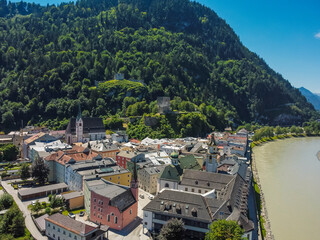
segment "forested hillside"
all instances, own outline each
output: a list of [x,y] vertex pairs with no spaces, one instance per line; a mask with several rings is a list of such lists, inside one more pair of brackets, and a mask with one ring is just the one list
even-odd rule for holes
[[[50,120],[60,121],[76,115],[79,102],[86,115],[99,116],[108,116],[116,114],[126,117],[127,109],[133,103],[144,101],[152,106],[158,96],[178,97],[179,101],[188,101],[200,106],[203,102],[215,113],[207,116],[209,123],[215,126],[217,117],[221,128],[233,121],[238,123],[255,121],[272,124],[298,124],[310,118],[315,111],[302,95],[278,74],[268,67],[264,61],[241,44],[240,40],[230,27],[211,10],[197,3],[183,0],[82,0],[72,4],[63,4],[57,7],[53,6],[42,7],[34,4],[10,3],[0,0],[0,99],[1,129],[19,128],[22,119],[25,123],[34,124]],[[126,80],[110,81],[117,72],[124,73]],[[128,81],[130,79],[144,80],[144,84],[138,82]]]

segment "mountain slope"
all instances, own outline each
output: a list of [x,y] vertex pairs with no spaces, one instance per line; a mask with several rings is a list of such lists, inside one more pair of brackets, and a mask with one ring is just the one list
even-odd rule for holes
[[305,96],[308,101],[309,102],[313,105],[316,110],[320,110],[320,95],[318,94],[313,93],[307,89],[303,87],[302,87],[300,88],[299,89],[299,90],[303,96]]
[[[53,6],[42,7],[24,3],[0,3],[0,52],[0,113],[2,117],[2,128],[18,127],[22,118],[27,124],[56,118],[60,120],[76,115],[79,101],[87,114],[96,116],[119,113],[127,97],[133,97],[138,100],[154,101],[159,96],[179,97],[199,105],[203,102],[216,108],[220,117],[238,122],[245,121],[255,121],[272,124],[298,124],[308,119],[314,113],[314,109],[299,92],[278,74],[273,71],[263,60],[243,46],[238,37],[229,26],[210,9],[197,3],[186,0],[82,0],[74,4],[63,4],[57,7]],[[133,89],[129,86],[117,85],[117,91],[107,85],[113,82],[96,85],[97,81],[103,82],[112,79],[113,74],[119,72],[124,73],[126,79],[144,80],[144,86]]]

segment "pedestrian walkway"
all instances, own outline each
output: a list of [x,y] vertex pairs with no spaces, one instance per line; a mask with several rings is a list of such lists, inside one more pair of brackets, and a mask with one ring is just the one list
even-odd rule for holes
[[33,237],[37,240],[48,240],[48,238],[40,233],[33,221],[30,213],[26,206],[24,205],[18,197],[17,194],[17,190],[14,190],[12,186],[8,184],[8,181],[2,181],[1,183],[3,187],[6,191],[8,193],[13,197],[17,205],[22,212],[25,218],[25,224],[27,228],[30,232]]

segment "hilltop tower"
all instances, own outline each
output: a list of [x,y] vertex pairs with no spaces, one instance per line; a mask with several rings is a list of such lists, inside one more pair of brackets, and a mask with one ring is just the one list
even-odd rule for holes
[[83,142],[83,122],[81,110],[80,104],[79,102],[78,108],[79,106],[78,113],[76,120],[76,134],[77,142]]

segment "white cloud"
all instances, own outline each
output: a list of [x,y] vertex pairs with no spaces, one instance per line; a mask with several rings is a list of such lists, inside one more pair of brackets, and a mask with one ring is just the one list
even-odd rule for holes
[[314,38],[320,39],[320,32],[319,32],[313,36],[316,37]]

